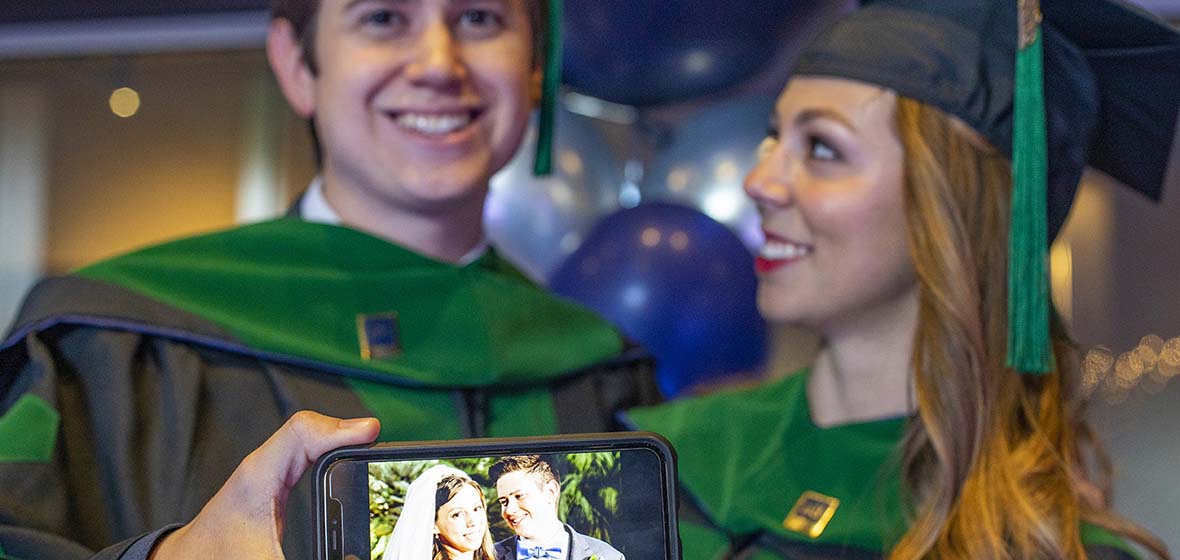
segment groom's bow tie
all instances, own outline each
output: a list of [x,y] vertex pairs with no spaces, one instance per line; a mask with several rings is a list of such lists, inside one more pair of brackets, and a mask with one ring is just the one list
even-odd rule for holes
[[563,548],[559,547],[550,547],[548,548],[540,546],[530,547],[522,546],[518,546],[517,551],[517,560],[545,559],[560,560],[563,558]]

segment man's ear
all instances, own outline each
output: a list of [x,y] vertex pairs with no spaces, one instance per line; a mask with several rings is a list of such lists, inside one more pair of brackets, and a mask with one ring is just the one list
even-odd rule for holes
[[315,107],[315,77],[304,61],[303,49],[289,21],[283,18],[273,18],[270,23],[267,39],[267,54],[268,60],[284,95],[296,113],[302,118],[311,118]]
[[556,504],[561,493],[560,484],[556,481],[550,480],[544,483],[543,490],[547,496],[551,496],[552,503]]

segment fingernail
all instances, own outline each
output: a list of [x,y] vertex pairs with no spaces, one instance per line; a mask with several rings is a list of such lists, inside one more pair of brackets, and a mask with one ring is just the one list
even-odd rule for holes
[[353,419],[344,419],[339,421],[338,426],[341,429],[349,429],[361,426],[375,420],[372,418],[355,418]]

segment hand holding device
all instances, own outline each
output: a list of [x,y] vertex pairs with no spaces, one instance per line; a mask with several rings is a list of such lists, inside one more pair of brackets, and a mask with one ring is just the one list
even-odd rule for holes
[[221,558],[282,559],[281,543],[283,512],[291,490],[306,470],[325,452],[343,446],[374,442],[379,431],[379,422],[372,418],[343,420],[304,410],[295,414],[261,446],[245,458],[218,492],[191,522],[165,537],[156,547],[150,556],[151,560],[169,560],[194,557]]

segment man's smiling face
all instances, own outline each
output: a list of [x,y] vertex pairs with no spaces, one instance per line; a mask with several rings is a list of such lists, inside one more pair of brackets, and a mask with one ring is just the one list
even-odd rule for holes
[[338,198],[346,195],[358,204],[383,204],[417,212],[443,211],[449,206],[483,199],[489,178],[512,158],[525,131],[532,106],[532,88],[539,75],[532,62],[532,29],[524,0],[324,0],[315,21],[314,59],[318,71],[304,73],[302,103],[293,103],[297,111],[314,119],[323,149],[323,170],[326,182]]
[[524,471],[512,471],[504,474],[495,482],[502,516],[514,532],[519,536],[530,539],[539,539],[557,523],[557,506],[560,489],[556,482],[541,483],[541,476]]

